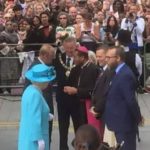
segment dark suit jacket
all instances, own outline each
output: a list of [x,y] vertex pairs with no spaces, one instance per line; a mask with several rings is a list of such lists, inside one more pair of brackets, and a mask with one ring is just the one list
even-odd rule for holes
[[[76,87],[77,89],[79,77],[81,69],[81,67],[79,66],[74,66],[76,67],[72,68],[69,76],[67,80],[65,81],[67,81],[66,85],[73,87]],[[72,110],[76,109],[76,111],[80,111],[80,107],[81,103],[80,105],[80,100],[77,95],[78,94],[72,95],[65,94],[67,95],[66,98],[67,99],[69,100],[66,101],[66,105],[68,105]]]
[[105,122],[109,129],[114,131],[117,132],[125,132],[136,131],[137,127],[138,124],[141,119],[141,115],[139,107],[135,97],[136,81],[132,71],[131,70],[127,65],[124,65],[120,70],[114,77],[112,80],[108,93],[106,101],[105,114],[104,112]]
[[[59,56],[60,54],[62,59],[62,60],[65,65],[66,63],[66,53],[63,53],[59,50],[61,49],[57,49],[56,55],[56,59],[54,60],[54,64],[56,71],[56,79],[57,83],[56,94],[56,100],[59,104],[63,105],[68,105],[69,99],[70,101],[70,96],[68,94],[64,93],[63,88],[64,90],[64,86],[70,85],[73,79],[72,78],[75,78],[73,77],[72,76],[71,74],[71,81],[70,80],[66,75],[66,73],[67,69],[63,67],[63,66],[60,61]],[[74,76],[76,75],[73,72]],[[74,83],[72,83],[73,85]],[[73,81],[74,82],[76,81]],[[62,103],[63,101],[63,104]]]
[[59,55],[61,55],[62,60],[65,65],[66,63],[66,53],[62,53],[59,48],[58,48],[56,52],[56,57],[53,63],[55,67],[56,71],[56,78],[58,86],[58,89],[62,90],[63,88],[67,83],[67,78],[65,74],[67,70],[67,69],[64,68],[61,63],[59,59]]
[[99,117],[101,117],[104,111],[106,99],[107,91],[108,91],[109,83],[113,74],[111,70],[110,72],[110,69],[107,68],[106,70],[100,73],[100,75],[99,75],[95,85],[94,89],[92,93],[92,106],[96,107],[94,109],[94,110],[99,113]]
[[81,66],[77,66],[79,65],[76,66],[73,68],[72,69],[69,76],[67,81],[67,85],[74,87],[78,88],[76,87],[78,87],[78,82],[81,70]]
[[80,99],[91,99],[91,95],[94,88],[94,86],[96,82],[97,78],[99,74],[99,70],[97,66],[96,65],[92,63],[89,63],[81,69],[80,77],[79,78],[78,91],[78,95]]

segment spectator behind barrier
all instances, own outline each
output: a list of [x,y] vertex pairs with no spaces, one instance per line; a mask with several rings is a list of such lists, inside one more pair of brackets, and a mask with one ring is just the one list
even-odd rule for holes
[[5,30],[0,33],[0,38],[4,38],[5,42],[5,43],[12,44],[17,44],[19,39],[18,40],[18,35],[17,34],[14,30],[13,28],[13,24],[12,21],[7,21],[5,25]]

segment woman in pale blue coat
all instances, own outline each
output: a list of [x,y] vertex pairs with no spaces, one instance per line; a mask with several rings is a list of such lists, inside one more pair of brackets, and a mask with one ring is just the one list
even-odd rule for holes
[[48,123],[50,116],[49,112],[49,108],[42,94],[41,90],[42,90],[47,87],[48,83],[49,82],[55,79],[55,75],[53,67],[49,67],[43,64],[39,64],[34,66],[26,73],[26,78],[30,80],[32,83],[32,85],[28,86],[24,92],[22,97],[21,106],[21,116],[19,133],[18,146],[18,150],[49,150],[49,146]]

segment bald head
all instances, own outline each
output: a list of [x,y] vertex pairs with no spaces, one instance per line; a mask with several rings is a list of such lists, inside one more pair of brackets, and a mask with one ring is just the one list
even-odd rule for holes
[[55,50],[51,45],[47,44],[43,44],[39,52],[39,56],[42,61],[46,64],[51,64],[53,59],[54,59],[55,55]]
[[77,15],[77,8],[73,6],[69,8],[69,14],[72,15]]

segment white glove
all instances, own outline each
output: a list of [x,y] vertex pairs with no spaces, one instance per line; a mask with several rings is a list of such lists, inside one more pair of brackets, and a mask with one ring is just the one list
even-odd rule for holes
[[49,114],[49,121],[52,121],[54,117],[54,115],[50,113]]
[[45,144],[44,140],[38,140],[38,150],[45,150]]

